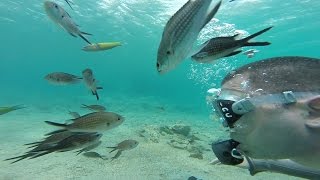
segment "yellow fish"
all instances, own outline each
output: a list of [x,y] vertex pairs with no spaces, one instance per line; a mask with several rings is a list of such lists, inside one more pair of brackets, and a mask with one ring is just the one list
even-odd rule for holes
[[102,43],[98,43],[92,44],[86,46],[81,50],[88,51],[101,51],[111,49],[118,46],[121,46],[121,43],[119,42],[106,42]]

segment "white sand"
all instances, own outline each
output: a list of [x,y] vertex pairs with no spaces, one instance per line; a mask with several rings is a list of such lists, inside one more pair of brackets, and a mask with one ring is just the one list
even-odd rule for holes
[[[41,106],[35,104],[27,109],[9,113],[0,117],[0,180],[12,180],[21,179],[25,180],[46,179],[53,179],[57,180],[68,179],[135,179],[139,180],[148,179],[177,179],[185,180],[190,176],[194,176],[205,180],[222,179],[299,179],[283,175],[272,173],[260,173],[253,177],[249,175],[249,171],[230,166],[217,165],[213,166],[208,163],[215,157],[212,152],[206,151],[203,160],[188,157],[190,153],[185,150],[175,149],[168,145],[166,139],[161,139],[159,143],[155,143],[148,141],[144,138],[139,136],[138,131],[147,126],[151,126],[172,125],[178,122],[191,126],[193,132],[197,132],[199,136],[206,138],[208,149],[210,149],[210,143],[224,136],[224,132],[222,128],[217,128],[218,124],[210,121],[207,114],[198,114],[193,111],[194,107],[179,107],[171,105],[158,103],[154,98],[133,98],[129,99],[119,97],[109,100],[107,109],[111,111],[118,112],[126,117],[126,121],[120,126],[104,134],[102,138],[103,144],[94,150],[111,158],[114,154],[109,154],[110,149],[104,148],[107,146],[112,146],[126,139],[134,139],[140,142],[137,148],[128,151],[124,151],[120,157],[114,161],[98,159],[88,158],[81,155],[76,156],[74,152],[54,153],[30,160],[23,160],[14,164],[10,164],[10,161],[1,161],[4,159],[21,155],[27,150],[23,144],[40,140],[45,133],[49,132],[55,128],[48,125],[42,121],[47,120],[62,122],[68,118],[67,109],[78,111],[83,114],[89,111],[79,109],[81,103],[85,102],[83,98],[71,103],[64,103],[63,107],[60,104],[62,100]],[[163,111],[159,106],[164,106],[165,110]]]

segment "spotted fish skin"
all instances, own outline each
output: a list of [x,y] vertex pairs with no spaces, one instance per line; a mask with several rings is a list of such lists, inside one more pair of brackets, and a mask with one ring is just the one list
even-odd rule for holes
[[157,69],[160,74],[163,74],[173,69],[185,59],[189,56],[189,54],[192,49],[193,45],[197,38],[202,28],[211,20],[218,10],[221,4],[221,0],[212,10],[208,10],[212,1],[213,0],[190,0],[173,15],[167,23],[165,27],[163,32],[161,41],[158,49],[157,60]]
[[236,50],[244,46],[266,46],[272,44],[268,42],[247,42],[251,39],[271,29],[273,27],[271,26],[249,36],[245,38],[238,40],[235,38],[240,34],[232,35],[234,36],[220,37],[216,37],[211,39],[204,43],[203,42],[204,47],[197,53],[192,56],[192,60],[202,63],[209,63],[220,58],[232,56],[237,54],[241,52],[241,50]]

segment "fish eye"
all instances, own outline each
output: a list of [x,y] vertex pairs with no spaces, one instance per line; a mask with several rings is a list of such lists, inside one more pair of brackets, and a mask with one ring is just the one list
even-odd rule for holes
[[118,117],[118,121],[122,120],[120,119],[122,118]]
[[56,4],[54,4],[54,7],[58,9],[58,5]]
[[156,66],[157,66],[158,69],[160,66],[160,64],[158,62]]
[[166,54],[169,55],[172,53],[169,51],[167,51]]

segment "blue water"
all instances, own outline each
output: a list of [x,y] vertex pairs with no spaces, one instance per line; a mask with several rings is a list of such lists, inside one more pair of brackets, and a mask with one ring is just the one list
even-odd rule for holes
[[86,96],[91,99],[90,103],[96,103],[95,97],[81,84],[63,87],[59,86],[53,86],[44,80],[44,76],[51,72],[60,71],[80,75],[82,70],[86,68],[91,68],[103,89],[99,94],[105,103],[113,96],[122,96],[129,99],[134,97],[151,96],[165,100],[165,102],[183,106],[190,105],[195,112],[205,116],[209,115],[205,100],[206,91],[210,88],[217,87],[225,74],[238,66],[270,57],[292,55],[319,57],[319,53],[320,1],[316,0],[290,0],[286,1],[272,0],[237,0],[230,3],[226,0],[215,17],[219,22],[210,21],[199,37],[198,44],[218,35],[234,35],[236,30],[244,30],[248,35],[272,25],[273,29],[256,38],[256,40],[272,42],[270,46],[256,48],[260,51],[252,60],[241,54],[234,57],[222,59],[215,64],[197,64],[189,59],[184,60],[176,69],[164,75],[158,75],[156,68],[156,56],[162,33],[165,24],[172,14],[184,4],[187,0],[72,0],[75,4],[73,12],[63,0],[55,0],[63,6],[83,31],[94,34],[89,39],[93,42],[120,41],[124,45],[107,51],[99,52],[85,52],[80,49],[87,44],[80,38],[75,38],[53,23],[46,15],[43,8],[43,1],[33,0],[0,0],[0,7],[0,53],[0,80],[1,84],[0,93],[1,104],[21,104],[30,105],[45,104],[56,99],[66,100]]

